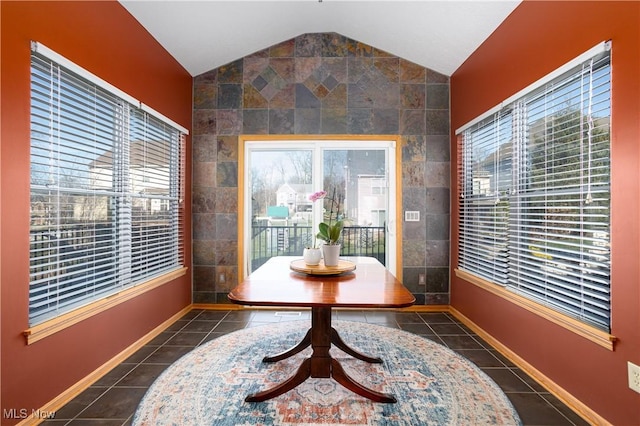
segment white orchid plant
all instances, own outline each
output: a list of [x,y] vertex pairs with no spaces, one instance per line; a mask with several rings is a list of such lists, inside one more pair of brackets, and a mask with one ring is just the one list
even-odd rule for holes
[[[338,241],[344,227],[344,222],[339,219],[339,210],[340,204],[335,198],[335,188],[331,198],[327,198],[328,193],[323,190],[314,193],[309,196],[309,200],[313,202],[326,199],[331,201],[331,205],[328,219],[328,223],[324,221],[318,224],[319,231],[316,235],[316,238],[325,242],[325,244],[334,245],[338,244]],[[335,216],[334,215],[334,207],[335,209]],[[335,222],[332,219],[335,217]]]

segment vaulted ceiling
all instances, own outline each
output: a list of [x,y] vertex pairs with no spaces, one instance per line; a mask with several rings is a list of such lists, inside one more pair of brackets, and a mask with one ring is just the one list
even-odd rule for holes
[[521,0],[439,0],[417,1],[283,0],[278,1],[166,0],[159,1],[121,0],[119,1],[191,75],[195,76],[304,33],[334,32],[385,51],[446,75],[451,75],[517,6]]

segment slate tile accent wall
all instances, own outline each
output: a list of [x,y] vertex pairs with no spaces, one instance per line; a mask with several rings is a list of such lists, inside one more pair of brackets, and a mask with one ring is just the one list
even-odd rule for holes
[[[417,304],[449,304],[449,181],[450,161],[449,138],[449,77],[336,33],[316,33],[301,35],[195,77],[194,82],[193,163],[193,227],[194,303],[228,303],[226,293],[238,283],[237,252],[237,202],[238,134],[379,134],[402,135],[402,156],[403,210],[419,210],[422,221],[403,223],[403,282],[416,296]],[[418,285],[419,274],[425,274],[426,285]],[[222,272],[226,278],[223,283],[218,279]]]

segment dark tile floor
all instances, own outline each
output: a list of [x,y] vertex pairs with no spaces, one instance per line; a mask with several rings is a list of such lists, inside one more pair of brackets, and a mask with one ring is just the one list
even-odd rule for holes
[[[229,311],[193,310],[172,325],[153,340],[119,365],[66,405],[56,412],[55,418],[45,421],[44,425],[129,425],[138,404],[148,388],[164,369],[198,345],[225,334],[244,328],[273,322],[310,319],[310,311],[236,310]],[[512,402],[525,425],[584,425],[588,424],[577,415],[452,316],[446,313],[415,313],[405,312],[344,310],[335,312],[333,316],[338,319],[373,323],[402,329],[431,339],[448,347],[469,359],[484,371],[501,387]]]

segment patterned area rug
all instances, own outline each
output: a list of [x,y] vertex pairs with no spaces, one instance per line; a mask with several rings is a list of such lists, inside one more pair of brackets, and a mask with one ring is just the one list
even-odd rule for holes
[[282,382],[294,373],[304,358],[310,356],[310,347],[290,358],[274,363],[262,363],[262,357],[282,352],[298,343],[309,328],[308,321],[294,321],[245,329],[222,336],[195,349],[170,366],[151,386],[138,408],[133,421],[133,425],[322,425],[326,424],[373,425],[521,425],[520,420],[509,400],[495,383],[472,363],[445,347],[422,337],[396,329],[359,322],[334,321],[333,325],[347,344],[365,354],[383,358],[384,364],[371,364],[351,357],[335,347],[331,349],[332,356],[340,361],[348,375],[373,390],[394,394],[398,403],[374,403],[344,388],[332,379],[311,378],[293,390],[273,399],[258,403],[248,403],[243,400],[249,394],[264,390]]

